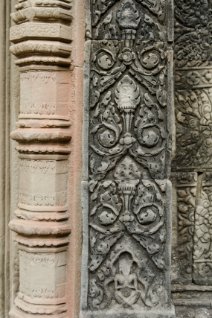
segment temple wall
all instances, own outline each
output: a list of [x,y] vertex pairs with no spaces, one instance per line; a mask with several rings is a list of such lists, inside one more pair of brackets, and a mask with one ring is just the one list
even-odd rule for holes
[[176,124],[176,156],[172,164],[173,168],[173,178],[175,187],[174,216],[174,232],[175,240],[173,250],[173,295],[175,304],[179,306],[182,317],[208,317],[212,316],[211,307],[212,278],[211,247],[212,234],[211,229],[211,216],[212,192],[211,173],[212,169],[211,154],[211,124],[212,102],[212,67],[211,58],[212,46],[211,35],[212,3],[208,1],[186,2],[175,0],[175,102]]
[[212,175],[211,146],[212,80],[211,43],[212,4],[210,0],[187,1],[177,0],[107,0],[0,0],[0,157],[0,318],[83,318],[88,317],[203,318],[212,317],[212,220]]

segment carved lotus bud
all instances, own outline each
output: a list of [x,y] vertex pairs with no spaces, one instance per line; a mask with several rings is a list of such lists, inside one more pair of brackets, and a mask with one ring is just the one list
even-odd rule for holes
[[135,38],[134,37],[140,21],[139,13],[133,1],[131,0],[124,0],[120,8],[117,13],[117,21],[119,25],[120,29],[122,29],[124,34],[128,34],[131,38]]
[[136,84],[133,79],[132,79],[127,75],[125,75],[118,84],[115,92],[116,98],[117,107],[121,110],[127,112],[132,112],[136,108],[140,101],[140,94],[138,86]]
[[125,0],[124,0],[121,7],[117,13],[117,20],[119,24],[120,28],[125,29],[137,29],[138,25],[140,21],[139,13],[133,1]]
[[115,171],[114,176],[119,186],[119,189],[124,192],[128,192],[134,191],[136,186],[139,182],[140,176],[141,176],[141,172],[138,167],[136,163],[129,157],[127,156],[120,162]]

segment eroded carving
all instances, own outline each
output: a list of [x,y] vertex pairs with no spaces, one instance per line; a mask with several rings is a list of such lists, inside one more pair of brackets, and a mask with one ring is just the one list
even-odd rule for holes
[[168,277],[165,273],[170,270],[168,243],[170,233],[168,228],[170,213],[170,185],[168,181],[170,160],[170,129],[171,111],[169,103],[171,96],[169,83],[171,71],[171,55],[167,43],[167,26],[170,22],[170,17],[166,12],[169,3],[164,1],[145,1],[141,0],[105,1],[93,0],[91,4],[91,30],[87,29],[87,36],[91,38],[90,73],[89,128],[89,263],[89,272],[87,296],[86,300],[91,316],[106,309],[112,315],[118,313],[125,315],[125,310],[133,310],[140,315],[142,311],[146,317],[159,316],[160,311],[165,308],[162,315],[169,317],[175,316],[171,308]]
[[[164,270],[167,265],[166,246],[167,235],[165,221],[167,217],[167,213],[165,200],[168,200],[166,192],[166,182],[161,180],[153,181],[142,179],[142,170],[133,159],[127,156],[117,165],[114,171],[114,180],[106,179],[102,181],[90,181],[91,198],[90,207],[90,260],[89,264],[90,278],[89,301],[91,309],[97,309],[114,308],[118,304],[127,308],[152,307],[164,304],[167,305],[169,301],[165,289],[166,280]],[[114,297],[116,301],[114,304]]]
[[197,183],[198,179],[196,173],[180,172],[174,175],[175,179],[176,194],[177,216],[177,247],[175,252],[177,265],[175,264],[177,268],[177,277],[174,282],[183,283],[192,283],[193,275],[193,268],[194,234],[195,221],[197,188]]
[[113,0],[107,2],[107,3],[97,0],[92,2],[92,23],[93,39],[125,39],[134,38],[142,40],[164,41],[166,37],[166,24],[168,18],[165,13],[165,6],[164,1],[125,0],[121,2],[117,3]]
[[132,48],[126,47],[124,43],[112,42],[93,43],[91,85],[93,93],[90,106],[91,110],[90,131],[91,151],[90,170],[92,175],[96,178],[103,178],[107,172],[113,168],[121,157],[128,152],[131,156],[147,170],[147,174],[155,178],[166,178],[166,166],[168,162],[167,156],[169,151],[166,146],[169,138],[169,132],[166,126],[168,120],[167,109],[167,57],[163,51],[163,45],[161,44],[142,46],[138,43]]
[[189,90],[180,90],[176,92],[176,103],[177,137],[178,150],[176,160],[178,166],[190,168],[209,168],[211,164],[211,146],[210,142],[211,138],[211,118],[212,96],[212,88],[205,89]]
[[194,279],[197,284],[211,285],[212,283],[211,279],[210,279],[212,271],[212,262],[211,264],[212,254],[211,246],[212,238],[212,178],[211,173],[207,172],[202,177],[202,188],[199,194],[195,216],[195,223],[194,246]]
[[[175,3],[175,64],[176,68],[175,79],[175,83],[176,93],[175,97],[176,113],[176,134],[177,140],[176,157],[173,163],[173,170],[178,171],[178,175],[182,176],[196,175],[196,181],[189,180],[186,184],[179,180],[177,186],[178,218],[179,244],[182,240],[182,251],[180,245],[178,248],[178,260],[181,267],[179,282],[186,282],[186,286],[181,289],[182,294],[185,290],[185,299],[181,300],[181,293],[176,294],[176,304],[183,306],[188,306],[198,303],[199,307],[203,302],[203,298],[207,299],[211,297],[209,291],[199,285],[210,285],[210,270],[207,261],[208,246],[210,239],[210,224],[208,219],[210,202],[210,185],[206,186],[205,181],[206,176],[203,172],[211,169],[211,145],[210,141],[211,129],[211,107],[212,103],[211,94],[211,50],[212,46],[211,37],[211,1],[206,0],[190,1],[177,0]],[[187,316],[189,314],[186,308],[182,307],[182,317]],[[193,310],[191,316],[199,317],[198,311]]]

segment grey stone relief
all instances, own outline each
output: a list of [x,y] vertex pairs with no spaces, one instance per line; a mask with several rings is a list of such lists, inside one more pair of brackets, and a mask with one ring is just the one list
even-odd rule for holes
[[175,0],[175,103],[176,125],[176,156],[172,163],[173,177],[175,187],[176,199],[174,203],[176,216],[173,226],[176,230],[177,242],[173,250],[174,269],[173,290],[174,303],[177,307],[177,317],[205,318],[212,316],[211,306],[212,286],[212,257],[211,252],[212,230],[211,216],[212,196],[211,178],[212,168],[211,153],[212,155],[211,138],[212,88],[212,61],[211,57],[212,47],[211,29],[212,15],[212,4],[211,0],[187,1]]
[[167,9],[171,10],[171,1],[145,1],[141,0],[105,1],[92,1],[90,9],[91,27],[86,29],[87,41],[91,40],[90,61],[89,134],[89,213],[88,221],[89,233],[87,275],[83,276],[87,281],[87,307],[82,315],[93,317],[113,317],[120,314],[124,317],[149,317],[162,318],[175,316],[170,296],[171,200],[171,184],[169,180],[171,164],[171,149],[172,95],[172,54],[167,32],[171,17],[167,16]]
[[145,41],[145,40],[154,41],[166,41],[167,21],[168,18],[166,14],[167,5],[168,1],[158,0],[157,1],[153,0],[148,1],[140,0],[124,0],[120,2],[115,0],[103,1],[92,1],[91,20],[92,18],[92,39],[105,39],[109,40],[122,39],[135,39]]
[[212,65],[212,41],[211,36],[212,28],[211,24],[212,18],[212,5],[211,1],[204,0],[200,1],[188,1],[186,2],[177,0],[175,3],[175,74],[176,96],[175,101],[176,112],[177,144],[177,153],[176,162],[172,165],[178,169],[198,171],[211,168],[211,146],[210,142],[212,95],[212,75],[211,71]]

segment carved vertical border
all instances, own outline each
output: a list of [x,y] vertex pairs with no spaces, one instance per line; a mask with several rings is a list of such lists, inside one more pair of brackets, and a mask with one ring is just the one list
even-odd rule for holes
[[211,316],[210,304],[211,294],[211,252],[210,245],[212,240],[210,219],[211,199],[211,145],[209,141],[211,134],[212,83],[211,78],[212,72],[211,53],[212,49],[211,34],[211,21],[212,5],[211,1],[186,1],[175,0],[175,43],[174,50],[175,72],[175,102],[176,124],[176,155],[172,169],[176,177],[176,185],[177,219],[175,219],[176,236],[177,246],[175,250],[175,265],[176,273],[173,283],[173,296],[178,315],[184,317],[201,315],[201,310],[204,316]]
[[[2,151],[0,159],[0,175],[2,181],[3,179],[2,185],[5,179],[4,172],[5,161],[4,154],[5,141],[4,140],[4,126],[5,104],[5,63],[4,65],[5,59],[5,37],[6,33],[5,24],[5,3],[3,0],[0,5],[1,19],[0,32],[0,61],[1,65],[0,76],[1,74],[0,83],[0,90],[1,120],[0,124],[1,132],[1,137],[0,144]],[[4,314],[4,282],[3,278],[4,268],[4,260],[5,252],[4,248],[5,226],[4,221],[5,223],[4,206],[4,188],[5,187],[1,186],[0,191],[1,207],[1,211],[3,211],[3,215],[1,216],[0,223],[0,227],[1,245],[0,247],[3,252],[0,257],[0,278],[1,276],[0,283],[0,315],[3,316]]]
[[1,120],[0,121],[0,146],[1,150],[0,161],[0,177],[1,181],[0,192],[0,204],[1,208],[0,229],[1,244],[0,269],[0,316],[7,318],[9,314],[9,306],[11,293],[10,290],[10,259],[11,255],[10,248],[10,237],[8,228],[8,224],[10,217],[10,140],[9,136],[10,130],[10,115],[11,117],[10,108],[10,67],[11,61],[9,53],[9,35],[10,13],[11,3],[6,1],[1,1],[0,6],[0,47],[0,105]]
[[[207,260],[210,259],[208,249],[203,247],[205,242],[201,245],[201,230],[202,226],[200,220],[203,207],[202,204],[206,204],[206,197],[210,195],[204,192],[204,183],[205,173],[210,175],[212,165],[211,156],[211,146],[210,142],[211,130],[212,87],[212,69],[211,52],[212,48],[211,37],[211,23],[212,5],[210,1],[196,2],[193,5],[192,1],[186,3],[175,0],[175,88],[176,122],[176,139],[177,151],[175,159],[173,163],[173,171],[177,171],[179,175],[188,174],[192,172],[197,174],[197,180],[194,209],[193,224],[194,229],[189,238],[192,246],[193,259],[189,258],[191,263],[189,267],[192,267],[190,275],[190,284],[203,285],[210,285],[210,280],[211,266]],[[182,219],[181,230],[186,231],[187,225],[187,221]],[[208,278],[206,271],[202,274],[204,266],[208,269]],[[206,239],[211,241],[211,234],[205,235],[209,237]],[[206,215],[203,222],[208,223]],[[185,261],[179,255],[179,261]],[[180,274],[179,281],[184,278]],[[179,210],[178,219],[181,218]]]
[[20,69],[20,110],[16,130],[12,132],[11,136],[17,143],[19,174],[18,203],[13,220],[10,223],[10,227],[15,233],[15,239],[18,249],[18,289],[9,315],[14,318],[25,317],[68,317],[68,288],[67,284],[68,274],[69,247],[71,228],[70,223],[70,167],[72,112],[71,104],[73,94],[71,64],[71,43],[72,1],[31,1],[25,0],[16,2],[15,10],[12,14],[14,25],[10,29],[11,51],[16,57],[16,63]]
[[70,206],[70,219],[72,226],[72,230],[70,240],[70,248],[68,270],[69,273],[67,282],[68,286],[68,297],[69,301],[68,312],[68,317],[79,317],[80,299],[81,288],[80,290],[81,279],[82,237],[82,214],[81,191],[83,156],[85,150],[82,145],[83,139],[83,98],[84,76],[84,60],[85,50],[84,46],[85,40],[85,0],[73,1],[72,14],[73,18],[72,25],[72,37],[73,41],[72,50],[72,64],[71,83],[72,87],[71,100],[72,141],[71,152],[71,158],[69,167],[70,173],[70,190],[69,194]]
[[[81,317],[129,317],[133,316],[158,317],[175,317],[170,298],[170,276],[171,228],[170,224],[171,212],[171,195],[169,178],[171,168],[172,140],[174,118],[173,103],[173,55],[172,51],[173,31],[173,1],[144,2],[129,0],[118,2],[112,0],[105,3],[98,1],[87,1],[87,9],[85,85],[84,148],[89,149],[84,158],[83,204],[84,232],[81,301]],[[141,149],[134,129],[145,131],[145,122],[152,127],[148,117],[148,101],[150,105],[163,104],[163,114],[159,125],[164,126],[164,144],[158,153],[155,145],[151,145],[148,150]],[[150,236],[142,237],[142,214],[139,222],[138,210],[155,203],[163,208],[165,223],[158,221],[158,231],[152,229],[154,221],[150,221]],[[153,93],[154,89],[151,83],[158,80],[157,75],[161,84],[158,92]],[[145,72],[145,63],[149,64],[156,72]],[[160,57],[153,67],[155,51]],[[155,304],[153,299],[157,293],[157,286],[160,295]],[[143,63],[139,52],[148,58]],[[142,161],[145,157],[149,157],[145,165]],[[166,232],[164,241],[161,234]],[[158,76],[163,68],[163,76]],[[136,203],[139,207],[136,213]],[[164,95],[164,88],[168,94]],[[151,294],[154,295],[151,302]]]

